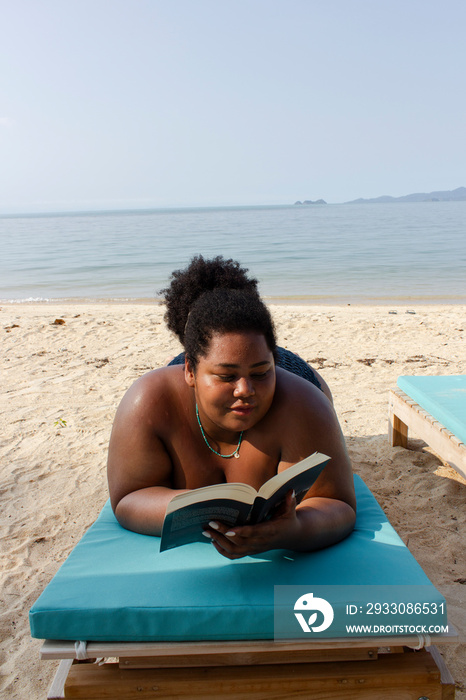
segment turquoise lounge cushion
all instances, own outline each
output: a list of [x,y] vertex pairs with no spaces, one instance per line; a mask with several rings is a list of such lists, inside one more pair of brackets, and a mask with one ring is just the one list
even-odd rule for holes
[[370,491],[359,477],[355,477],[358,511],[355,530],[348,538],[332,547],[312,553],[298,553],[282,550],[231,561],[219,555],[209,542],[192,544],[159,553],[159,539],[130,532],[118,525],[108,502],[99,517],[75,548],[29,612],[32,637],[67,640],[110,641],[159,641],[272,639],[274,632],[274,585],[349,584],[399,585],[404,584],[430,586],[433,599],[438,600],[439,595],[392,527]]
[[458,376],[400,376],[397,381],[398,387],[402,390],[460,440],[466,444],[466,375]]

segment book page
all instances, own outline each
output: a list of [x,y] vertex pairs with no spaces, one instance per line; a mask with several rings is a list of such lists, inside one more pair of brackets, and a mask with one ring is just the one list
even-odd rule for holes
[[230,499],[234,501],[240,501],[250,505],[254,502],[257,493],[255,489],[247,484],[237,483],[226,483],[213,485],[192,490],[175,496],[169,503],[166,511],[166,515],[178,509],[189,505],[217,499]]
[[[267,500],[284,485],[289,483],[294,477],[307,471],[312,472],[312,469],[321,465],[321,469],[316,469],[314,473],[309,478],[309,483],[308,490],[318,477],[325,465],[331,459],[326,455],[316,452],[295,464],[277,474],[267,481],[258,491],[258,495]],[[293,488],[292,484],[289,489]]]

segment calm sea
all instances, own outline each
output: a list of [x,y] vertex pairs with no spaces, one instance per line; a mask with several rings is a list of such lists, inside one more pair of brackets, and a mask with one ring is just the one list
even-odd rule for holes
[[464,303],[466,299],[466,202],[411,203],[215,208],[12,216],[0,218],[0,300],[13,302],[56,299],[125,300],[157,298],[159,290],[166,285],[171,271],[184,266],[195,253],[210,257],[220,254],[238,260],[259,279],[262,294],[270,300],[300,302],[366,302],[417,301],[435,303]]

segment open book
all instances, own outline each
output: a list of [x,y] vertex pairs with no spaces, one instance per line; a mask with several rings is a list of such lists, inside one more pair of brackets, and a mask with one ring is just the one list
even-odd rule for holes
[[200,488],[177,495],[169,502],[163,524],[160,551],[197,541],[206,541],[202,533],[210,521],[219,521],[230,527],[253,524],[266,520],[272,516],[275,508],[284,501],[287,493],[294,490],[298,504],[316,480],[326,465],[330,458],[322,453],[315,453],[270,478],[258,491],[249,485],[240,483],[224,483]]

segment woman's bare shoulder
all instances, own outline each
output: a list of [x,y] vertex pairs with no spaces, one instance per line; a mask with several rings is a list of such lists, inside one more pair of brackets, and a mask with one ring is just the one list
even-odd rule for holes
[[158,407],[165,406],[165,409],[175,403],[179,395],[186,391],[186,384],[184,378],[183,366],[171,366],[153,370],[143,375],[134,382],[126,392],[120,404],[118,411],[135,413],[151,411],[151,413]]
[[351,465],[338,419],[331,401],[320,389],[297,376],[284,375],[277,373],[277,426],[280,426],[282,466],[286,467],[316,451],[328,455],[331,459],[321,476],[309,493],[310,495],[342,500],[354,507],[354,492]]
[[329,408],[331,402],[328,396],[318,387],[307,380],[277,366],[276,373],[277,380],[275,401],[279,407],[284,407],[286,411],[300,411],[321,412]]
[[324,446],[327,447],[327,436],[331,442],[339,435],[339,424],[332,403],[320,389],[308,381],[283,370],[277,370],[277,386],[274,400],[273,417],[273,428],[277,430],[281,437],[282,454],[292,453],[298,459],[303,458],[295,454],[295,447],[299,453],[308,450],[307,455],[312,451],[321,451],[325,453]]

